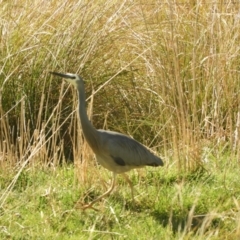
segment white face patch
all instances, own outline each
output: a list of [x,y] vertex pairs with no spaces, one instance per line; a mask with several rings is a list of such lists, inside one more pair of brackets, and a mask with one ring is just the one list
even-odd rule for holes
[[55,72],[51,72],[49,73],[53,74],[57,76],[61,76],[59,77],[65,78],[66,81],[71,84],[77,88],[77,82],[81,80],[81,79],[78,75],[69,73],[64,74]]
[[75,86],[73,87],[77,87],[76,81],[78,80],[75,79],[66,79],[66,81],[73,85]]

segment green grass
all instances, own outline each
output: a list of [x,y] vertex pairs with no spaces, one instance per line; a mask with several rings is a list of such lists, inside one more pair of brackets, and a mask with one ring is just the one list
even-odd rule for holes
[[[95,173],[90,185],[83,182],[77,181],[76,173],[72,165],[65,165],[61,167],[45,169],[28,169],[23,171],[14,187],[10,192],[8,198],[1,208],[1,228],[0,235],[1,239],[113,239],[234,239],[238,239],[240,232],[239,218],[240,204],[240,193],[239,186],[240,176],[236,165],[232,164],[227,167],[223,166],[225,170],[211,168],[191,173],[178,173],[172,169],[142,169],[130,175],[135,187],[135,202],[132,202],[130,188],[123,178],[119,177],[116,189],[111,195],[95,205],[99,211],[88,209],[84,211],[78,208],[78,200],[87,202],[101,194],[107,186],[103,187],[102,181],[109,184],[110,175],[105,169],[94,167],[89,169],[87,174]],[[2,171],[1,196],[12,178],[11,174],[6,176]]]

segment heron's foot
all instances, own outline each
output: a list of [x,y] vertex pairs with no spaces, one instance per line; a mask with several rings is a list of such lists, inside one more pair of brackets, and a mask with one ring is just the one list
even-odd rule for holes
[[84,203],[79,203],[79,201],[76,205],[76,208],[79,209],[83,210],[83,211],[87,209],[92,209],[96,211],[99,211],[97,208],[93,207],[93,203],[86,204]]
[[93,207],[94,206],[90,203],[91,204],[86,204],[81,207],[82,210],[85,210],[89,208],[95,210],[95,211],[99,211],[97,208]]

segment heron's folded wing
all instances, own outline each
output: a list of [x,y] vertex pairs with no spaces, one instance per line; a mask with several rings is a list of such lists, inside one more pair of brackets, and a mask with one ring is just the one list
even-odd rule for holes
[[117,164],[124,166],[124,165],[139,166],[147,166],[145,165],[154,166],[162,166],[163,162],[160,158],[156,156],[146,148],[146,147],[135,140],[125,135],[113,132],[111,132],[105,131],[104,136],[104,138],[105,148],[108,153],[114,160]]

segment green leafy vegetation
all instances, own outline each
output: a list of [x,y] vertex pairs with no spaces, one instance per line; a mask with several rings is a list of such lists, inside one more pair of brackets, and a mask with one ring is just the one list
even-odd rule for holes
[[[240,235],[239,177],[240,121],[239,37],[240,5],[236,2],[198,0],[193,3],[186,1],[109,1],[47,1],[37,1],[5,1],[1,3],[0,14],[1,28],[0,57],[0,239],[7,239],[237,239]],[[91,150],[84,141],[76,111],[77,101],[75,90],[62,81],[51,76],[49,71],[78,73],[84,78],[88,100],[88,114],[96,128],[110,129],[128,134],[155,151],[164,159],[165,167],[141,169],[129,174],[135,186],[135,203],[132,202],[129,186],[122,178],[118,177],[118,188],[107,198],[97,204],[98,211],[79,209],[79,204],[90,201],[104,192],[109,184],[110,174],[95,163]]]

